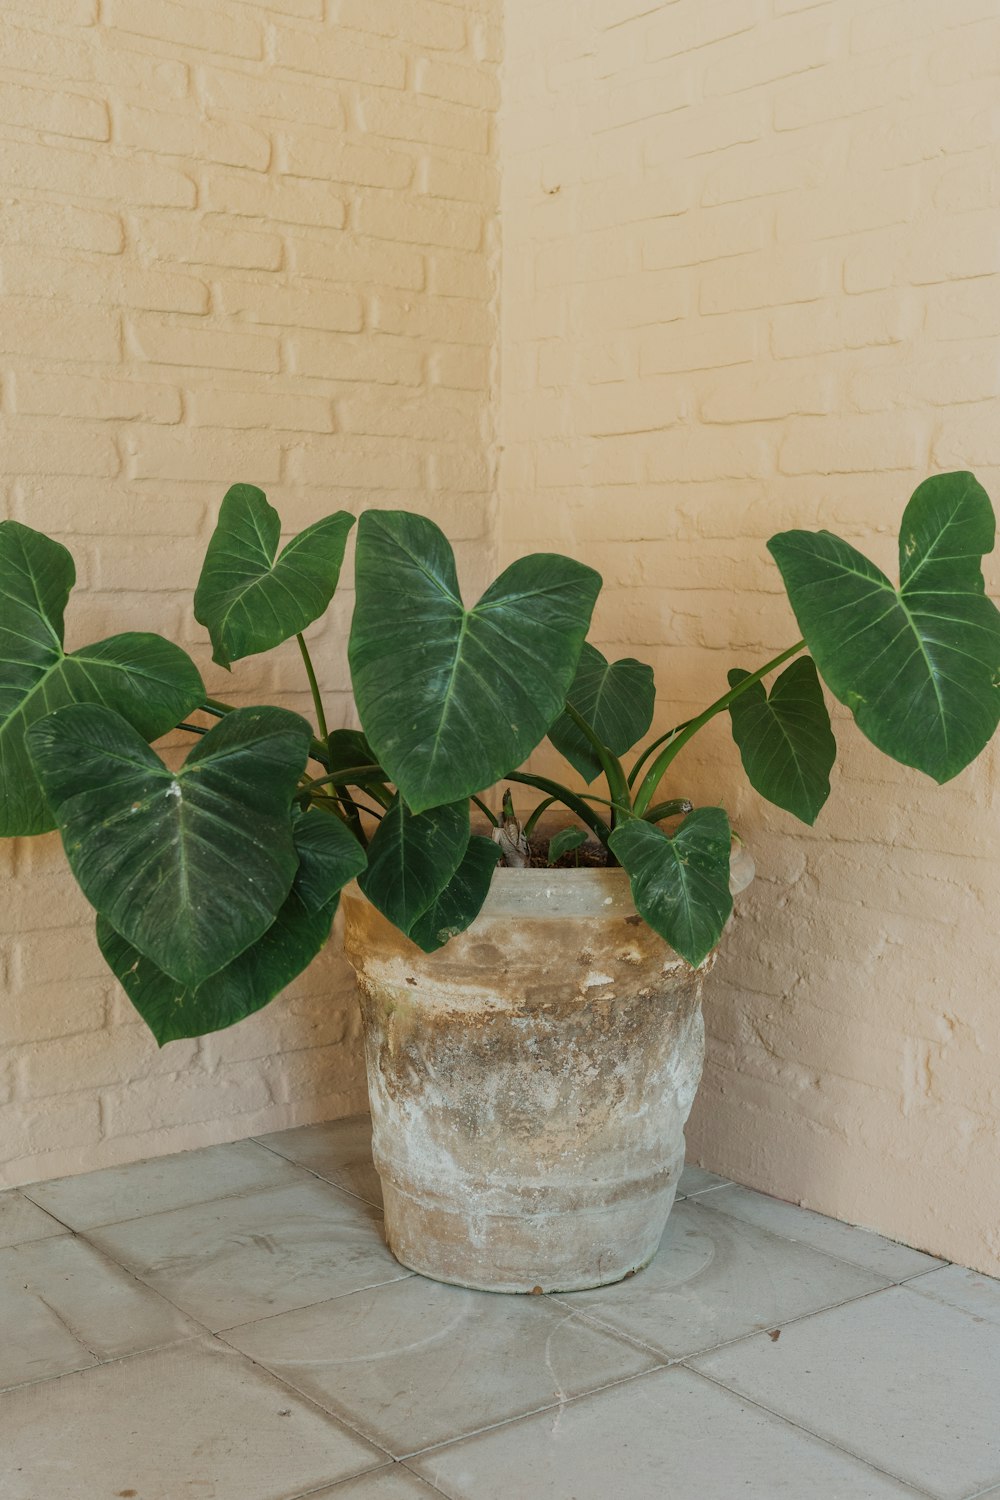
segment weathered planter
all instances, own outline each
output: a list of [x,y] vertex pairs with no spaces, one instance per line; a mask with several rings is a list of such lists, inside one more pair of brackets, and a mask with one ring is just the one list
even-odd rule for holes
[[700,1078],[705,1050],[700,991],[712,959],[695,972],[635,915],[625,874],[619,869],[497,870],[487,902],[472,928],[427,956],[387,922],[353,885],[344,892],[346,953],[357,975],[363,1012],[375,1162],[384,1188],[387,1243],[401,1263],[434,1279],[492,1291],[572,1290],[616,1281],[639,1269],[654,1256],[670,1210],[684,1159],[684,1128]]

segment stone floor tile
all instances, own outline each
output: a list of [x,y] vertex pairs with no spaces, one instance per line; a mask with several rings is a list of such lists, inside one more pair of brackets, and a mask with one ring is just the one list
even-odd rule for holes
[[382,1203],[381,1183],[372,1161],[370,1116],[366,1114],[328,1123],[295,1128],[257,1138],[260,1144],[288,1159],[381,1208]]
[[784,1329],[778,1342],[759,1336],[691,1361],[696,1369],[943,1500],[962,1500],[1000,1482],[1000,1349],[996,1324],[905,1287],[895,1287],[875,1297],[815,1315]]
[[304,1180],[294,1167],[250,1140],[214,1146],[95,1172],[34,1184],[25,1190],[30,1199],[78,1231],[230,1196]]
[[84,1242],[68,1234],[0,1249],[0,1387],[61,1375],[106,1360],[202,1333],[201,1329],[169,1303]]
[[915,1492],[862,1463],[681,1368],[660,1371],[410,1460],[411,1464],[452,1500],[619,1500],[766,1500],[899,1500]]
[[963,1310],[980,1319],[986,1319],[1000,1325],[1000,1281],[972,1270],[950,1265],[914,1282],[912,1290],[946,1304]]
[[634,1278],[606,1288],[558,1295],[564,1307],[582,1312],[672,1358],[703,1350],[761,1329],[771,1329],[799,1316],[864,1294],[887,1284],[885,1278],[708,1209],[695,1200],[682,1202],[673,1208],[657,1258]]
[[141,1500],[197,1500],[288,1500],[384,1463],[385,1456],[233,1351],[205,1338],[87,1370],[38,1386],[23,1387],[0,1396],[0,1492],[6,1500],[108,1500],[115,1495],[136,1495]]
[[397,1456],[462,1435],[656,1366],[657,1361],[541,1297],[476,1293],[415,1277],[228,1332],[225,1339]]
[[301,1497],[300,1500],[441,1500],[441,1491],[430,1486],[401,1464],[395,1463],[391,1466]]
[[730,1185],[729,1180],[708,1171],[693,1164],[687,1164],[683,1169],[678,1186],[678,1199],[701,1194]]
[[0,1248],[68,1233],[66,1227],[48,1214],[17,1190],[0,1191]]
[[878,1235],[758,1192],[735,1186],[729,1186],[704,1197],[704,1206],[729,1215],[789,1239],[806,1244],[825,1253],[864,1267],[890,1280],[900,1281],[944,1265],[943,1261]]
[[411,1275],[389,1253],[381,1236],[381,1220],[371,1206],[309,1176],[295,1185],[215,1201],[89,1231],[88,1237],[126,1267],[214,1331],[332,1298],[368,1286]]

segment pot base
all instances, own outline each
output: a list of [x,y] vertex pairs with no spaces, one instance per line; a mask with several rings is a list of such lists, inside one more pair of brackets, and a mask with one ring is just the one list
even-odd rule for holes
[[667,1187],[608,1206],[583,1205],[579,1208],[516,1216],[449,1211],[438,1202],[418,1200],[383,1178],[385,1230],[389,1250],[402,1265],[430,1279],[475,1290],[519,1294],[569,1292],[595,1288],[627,1279],[648,1264],[656,1254],[675,1196],[679,1168]]

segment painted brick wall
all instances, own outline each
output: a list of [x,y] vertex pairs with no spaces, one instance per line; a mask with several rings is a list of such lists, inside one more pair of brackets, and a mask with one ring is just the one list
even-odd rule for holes
[[[972,466],[1000,499],[1000,225],[997,166],[1000,19],[995,0],[674,0],[508,0],[502,214],[504,230],[501,528],[503,554],[556,545],[600,568],[608,582],[595,633],[603,648],[652,661],[661,687],[657,723],[663,729],[725,692],[727,667],[760,665],[798,634],[764,542],[784,526],[830,527],[894,570],[891,535],[914,484],[930,470]],[[1000,1272],[997,904],[1000,782],[996,749],[943,790],[879,757],[838,707],[834,724],[842,746],[831,802],[812,831],[762,801],[744,787],[725,721],[679,758],[670,792],[726,803],[756,855],[760,872],[709,986],[709,1063],[689,1135],[696,1159],[741,1181],[996,1273]]]
[[[6,0],[0,20],[0,267],[1,513],[53,533],[75,552],[80,583],[67,620],[71,645],[134,627],[175,636],[200,662],[213,693],[241,703],[270,699],[310,711],[294,646],[238,665],[232,678],[212,667],[190,598],[219,499],[235,479],[263,485],[293,532],[335,508],[405,505],[433,514],[456,540],[472,584],[488,570],[494,489],[491,466],[497,183],[494,135],[499,47],[499,0],[44,0]],[[232,1031],[159,1051],[100,963],[89,910],[66,875],[55,838],[42,838],[0,850],[0,1186],[343,1114],[366,1103],[351,981],[335,945],[276,1005]],[[345,587],[327,624],[310,632],[332,722],[351,722],[344,648],[351,598]]]

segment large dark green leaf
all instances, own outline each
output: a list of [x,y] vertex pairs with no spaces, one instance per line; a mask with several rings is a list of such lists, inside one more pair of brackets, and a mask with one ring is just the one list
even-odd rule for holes
[[853,547],[828,532],[789,531],[773,537],[768,545],[782,573],[794,613],[820,673],[836,697],[850,708],[860,729],[875,745],[897,761],[918,768],[940,783],[952,778],[980,753],[1000,723],[1000,613],[986,596],[980,558],[994,547],[995,520],[989,498],[971,473],[951,473],[930,478],[917,488],[903,515],[899,545],[901,582],[898,591],[878,568]]
[[478,915],[486,899],[501,851],[499,844],[490,838],[472,835],[459,867],[449,882],[410,929],[409,937],[425,952],[433,952],[469,927]]
[[341,511],[305,528],[276,556],[281,527],[279,515],[258,487],[237,483],[225,495],[214,534],[210,540],[194,600],[195,618],[211,632],[214,661],[228,668],[232,661],[269,650],[304,629],[326,611],[336,588],[353,517]]
[[[836,756],[836,743],[815,665],[808,655],[794,660],[774,683],[769,696],[760,681],[745,690],[729,707],[733,733],[749,781],[761,795],[811,826],[830,793],[829,774]],[[727,674],[732,689],[752,674],[735,668]]]
[[[585,643],[567,701],[589,724],[603,744],[617,756],[624,754],[645,734],[651,724],[655,703],[655,689],[652,668],[628,657],[611,664],[591,643]],[[589,741],[569,716],[563,712],[550,729],[548,737],[556,748],[590,785],[603,768]]]
[[126,717],[146,740],[153,739],[175,726],[203,700],[205,691],[195,665],[180,648],[154,634],[128,632],[67,654],[63,648],[65,607],[76,576],[71,553],[45,535],[19,523],[0,522],[0,836],[27,835],[49,831],[56,826],[29,756],[25,735],[32,724],[57,708],[76,702],[101,702]]
[[350,658],[356,702],[367,737],[380,762],[415,812],[467,797],[515,767],[538,744],[562,708],[573,679],[601,580],[591,569],[558,555],[537,554],[513,563],[469,611],[462,603],[451,546],[437,526],[425,518],[403,512],[366,512],[360,520],[357,549],[357,599],[350,640]]
[[415,815],[398,795],[379,824],[368,848],[368,866],[358,883],[364,894],[401,932],[409,934],[418,918],[427,910],[458,869],[469,843],[469,810],[467,801],[446,804]]
[[313,810],[294,824],[293,833],[300,864],[289,893],[268,931],[230,963],[195,988],[176,981],[116,932],[104,916],[97,916],[97,937],[104,957],[160,1045],[184,1037],[198,1036],[230,1026],[262,1008],[302,972],[326,943],[342,887],[364,867],[364,852],[338,819]]
[[112,926],[172,977],[194,987],[222,968],[267,930],[288,894],[299,863],[292,836],[291,800],[308,755],[312,732],[301,717],[278,708],[244,708],[230,713],[196,744],[183,767],[172,772],[123,719],[104,707],[75,704],[34,725],[28,739],[35,764],[58,823],[69,863],[86,897]]
[[729,883],[731,832],[727,816],[722,809],[709,807],[692,810],[672,836],[648,822],[633,818],[620,825],[611,836],[610,847],[629,876],[634,905],[643,919],[691,965],[698,967],[717,944],[733,907]]

